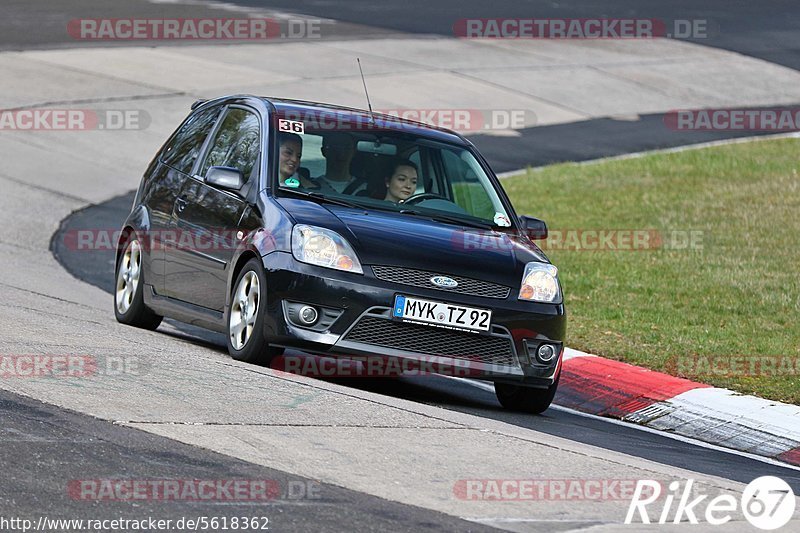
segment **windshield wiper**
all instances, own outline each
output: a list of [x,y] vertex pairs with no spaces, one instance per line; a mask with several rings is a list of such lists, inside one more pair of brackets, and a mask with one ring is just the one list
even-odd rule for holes
[[439,221],[447,222],[455,224],[490,230],[495,229],[493,225],[489,224],[448,215],[436,213],[423,212],[406,208],[399,210],[400,214],[408,214],[416,216],[424,217]]
[[[468,226],[481,229],[492,230],[496,229],[492,224],[451,216],[445,214],[424,212],[406,208],[399,210],[400,214],[408,214],[459,225]],[[300,190],[280,187],[279,191],[286,192],[303,197],[310,198],[346,207],[361,209],[376,209],[390,211],[395,210],[386,208],[382,206],[367,206],[339,198],[327,196],[318,192]]]
[[288,192],[300,196],[319,200],[337,205],[359,209],[364,209],[364,206],[359,204],[342,199],[327,196],[317,192],[304,191],[288,188],[280,188],[280,192]]

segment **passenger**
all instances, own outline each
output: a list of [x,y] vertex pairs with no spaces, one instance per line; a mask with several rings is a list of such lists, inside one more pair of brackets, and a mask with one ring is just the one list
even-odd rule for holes
[[279,185],[295,188],[301,187],[313,189],[319,188],[314,183],[301,172],[300,163],[302,155],[302,147],[303,143],[302,139],[299,135],[292,133],[279,133],[278,139],[279,145]]
[[321,191],[354,194],[366,188],[366,183],[359,183],[358,179],[350,174],[350,166],[356,152],[355,142],[352,136],[346,133],[335,132],[325,135],[321,149],[322,154],[326,160],[326,173],[314,179],[321,189]]
[[394,163],[390,176],[385,179],[386,191],[384,200],[396,203],[402,203],[414,194],[417,188],[418,172],[416,164],[409,160],[405,159],[399,159]]

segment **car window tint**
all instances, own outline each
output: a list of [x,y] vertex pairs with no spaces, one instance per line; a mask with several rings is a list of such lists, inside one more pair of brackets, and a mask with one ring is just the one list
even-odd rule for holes
[[203,144],[213,125],[220,111],[219,106],[195,113],[183,124],[164,151],[162,155],[162,162],[184,173],[190,173]]
[[259,119],[256,114],[240,108],[232,108],[226,114],[221,126],[217,132],[204,163],[201,173],[204,177],[210,166],[219,166],[235,168],[241,171],[246,180],[257,173],[258,169],[256,164],[260,151]]
[[[366,117],[326,111],[307,111],[307,117],[297,110],[279,111],[275,114],[282,133],[275,136],[273,148],[278,159],[273,182],[279,189],[308,189],[321,196],[340,197],[346,193],[348,202],[388,210],[406,210],[409,205],[421,213],[435,215],[437,211],[468,222],[509,228],[511,220],[504,203],[503,192],[471,148],[457,141],[447,142],[438,139],[423,128],[392,123],[387,125],[367,121]],[[407,188],[391,179],[397,166],[411,166],[416,168],[416,188]],[[329,171],[334,174],[346,173],[346,162],[353,180],[343,189],[315,179]],[[289,139],[300,145],[300,154],[296,148],[281,151],[281,144]]]
[[485,186],[481,184],[476,174],[464,160],[451,150],[441,150],[445,170],[453,192],[453,202],[460,206],[470,214],[477,217],[491,220],[496,210],[492,200],[487,193]]

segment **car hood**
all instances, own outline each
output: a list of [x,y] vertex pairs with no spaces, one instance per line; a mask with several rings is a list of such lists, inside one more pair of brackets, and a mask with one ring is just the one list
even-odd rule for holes
[[321,226],[337,232],[350,242],[363,265],[386,265],[432,271],[446,275],[454,275],[482,279],[505,285],[515,285],[519,283],[525,264],[532,261],[547,262],[546,257],[524,237],[490,230],[481,230],[433,220],[424,217],[383,211],[352,208],[330,204],[320,204],[305,200],[282,198],[278,200],[298,223]]

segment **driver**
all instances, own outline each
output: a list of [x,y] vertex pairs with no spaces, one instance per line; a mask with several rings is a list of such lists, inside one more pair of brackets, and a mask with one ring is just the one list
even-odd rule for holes
[[418,174],[418,170],[416,164],[409,160],[405,159],[399,159],[394,164],[390,176],[385,179],[385,183],[387,190],[384,200],[396,203],[402,203],[414,194],[417,188]]

